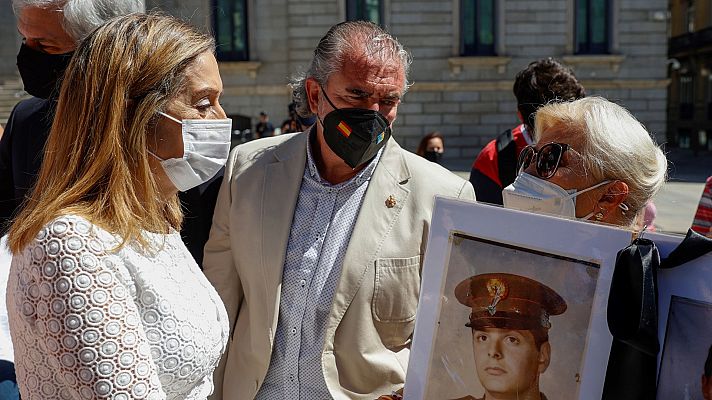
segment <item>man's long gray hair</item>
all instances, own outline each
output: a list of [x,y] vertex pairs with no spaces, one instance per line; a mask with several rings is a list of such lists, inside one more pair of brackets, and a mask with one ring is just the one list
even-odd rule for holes
[[379,26],[371,22],[363,21],[348,21],[333,26],[320,41],[316,48],[308,72],[295,77],[292,81],[293,99],[296,104],[298,114],[303,117],[309,117],[313,114],[309,107],[305,85],[307,78],[314,78],[320,85],[325,86],[330,76],[341,69],[348,60],[363,57],[389,64],[400,63],[403,67],[405,82],[404,92],[408,87],[408,75],[412,59],[410,54],[396,38]]
[[23,8],[32,7],[60,10],[64,14],[64,18],[62,22],[64,30],[78,43],[82,40],[95,29],[110,19],[114,17],[145,11],[145,7],[144,0],[12,0],[13,11],[18,16]]

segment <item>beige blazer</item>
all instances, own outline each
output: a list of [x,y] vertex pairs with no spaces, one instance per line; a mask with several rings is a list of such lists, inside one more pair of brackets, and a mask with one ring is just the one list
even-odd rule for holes
[[[475,199],[471,184],[439,166],[402,149],[394,140],[390,139],[370,182],[348,246],[330,314],[322,354],[322,366],[328,388],[335,399],[374,399],[403,386],[419,293],[421,264],[436,194],[469,199]],[[237,147],[231,152],[216,207],[210,237],[205,248],[204,271],[224,301],[231,324],[231,340],[216,372],[214,399],[242,400],[254,398],[267,373],[278,320],[283,267],[288,240],[306,161],[307,132],[252,141]],[[386,205],[389,196],[395,197],[395,204]]]

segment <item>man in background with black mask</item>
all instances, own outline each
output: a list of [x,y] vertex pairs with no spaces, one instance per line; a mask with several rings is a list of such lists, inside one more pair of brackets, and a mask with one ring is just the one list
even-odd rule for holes
[[62,76],[78,43],[103,22],[114,17],[144,10],[143,0],[60,0],[52,1],[12,0],[13,9],[17,18],[17,28],[23,39],[17,58],[17,64],[26,92],[34,96],[17,104],[11,114],[0,143],[0,236],[4,235],[9,227],[10,219],[18,213],[26,195],[33,186],[43,158],[43,149],[51,127]]
[[373,399],[403,387],[412,337],[420,287],[420,271],[436,194],[474,200],[472,185],[439,166],[402,149],[391,135],[401,97],[406,92],[410,55],[394,37],[372,22],[356,21],[334,25],[318,43],[309,71],[292,84],[298,113],[305,117],[316,114],[317,122],[308,131],[250,142],[234,148],[227,166],[208,243],[205,248],[204,272],[226,304],[234,337],[216,372],[214,399],[331,398]]

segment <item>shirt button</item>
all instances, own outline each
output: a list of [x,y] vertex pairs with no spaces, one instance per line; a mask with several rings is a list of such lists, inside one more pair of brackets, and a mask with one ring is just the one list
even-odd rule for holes
[[293,374],[289,374],[288,378],[290,382],[293,382],[294,380],[294,376]]
[[297,332],[297,328],[295,327],[293,327],[291,331],[293,333],[291,334],[296,334]]
[[301,287],[304,288],[306,285],[306,280],[302,279],[301,281],[300,279],[300,283],[299,281]]

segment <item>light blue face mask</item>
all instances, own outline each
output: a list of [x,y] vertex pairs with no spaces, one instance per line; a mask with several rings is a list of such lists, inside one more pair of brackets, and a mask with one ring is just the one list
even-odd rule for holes
[[160,111],[157,113],[182,125],[182,138],[184,147],[183,158],[163,159],[149,151],[154,157],[161,161],[161,165],[174,186],[180,191],[186,191],[207,181],[217,174],[225,164],[229,155],[232,127],[232,120],[228,118],[224,119],[189,119],[179,120]]
[[[556,215],[574,219],[576,216],[576,197],[586,192],[602,186],[610,182],[609,180],[604,181],[585,189],[579,190],[574,189],[566,190],[551,182],[536,177],[523,171],[517,177],[514,182],[502,191],[504,207],[517,210]],[[587,220],[594,215],[595,211],[594,211],[579,219]]]

